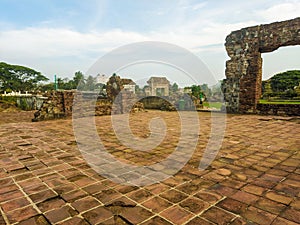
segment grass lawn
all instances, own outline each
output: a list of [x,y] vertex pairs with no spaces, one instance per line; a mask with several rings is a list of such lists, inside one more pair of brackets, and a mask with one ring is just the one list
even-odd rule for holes
[[221,102],[205,102],[204,101],[203,106],[211,108],[221,109],[223,103]]
[[264,104],[300,104],[300,100],[273,100],[261,99],[260,98],[259,103]]

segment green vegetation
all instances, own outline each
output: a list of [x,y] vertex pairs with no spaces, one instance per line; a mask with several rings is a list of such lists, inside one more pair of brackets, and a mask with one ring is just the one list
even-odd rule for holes
[[261,104],[300,104],[300,99],[298,100],[287,100],[277,99],[279,100],[274,99],[270,100],[264,99],[260,99],[259,102]]
[[179,87],[177,83],[175,82],[176,83],[172,83],[174,84],[170,86],[170,91],[174,93],[176,93],[179,89]]
[[30,68],[18,65],[12,65],[2,62],[0,62],[0,88],[2,92],[7,91],[7,92],[16,91],[23,91],[21,92],[29,91],[31,92],[37,90],[39,82],[46,81],[49,80],[39,72],[36,71]]
[[222,102],[205,102],[204,101],[203,106],[210,108],[212,108],[221,109],[221,108],[223,104]]
[[2,102],[16,104],[17,100],[17,97],[15,96],[1,96],[0,94],[0,102]]
[[267,99],[270,100],[271,98],[290,99],[300,97],[300,70],[290,70],[292,71],[288,71],[281,73],[279,73],[275,75],[268,80],[262,82],[262,95],[263,99]]
[[[0,92],[8,92],[17,91],[26,92],[24,91],[32,92],[43,91],[41,92],[55,90],[54,83],[42,83],[42,82],[50,80],[40,73],[30,68],[18,65],[11,65],[0,61]],[[96,81],[94,77],[90,76],[89,75],[86,79],[81,71],[77,71],[72,79],[64,78],[64,79],[57,77],[57,83],[58,89],[64,90],[68,90],[80,88],[83,90],[90,91],[101,88],[96,85]]]
[[[93,91],[97,89],[101,89],[103,88],[103,84],[96,84],[96,80],[94,77],[90,76],[89,75],[86,79],[85,77],[81,71],[77,71],[72,79],[65,78],[63,79],[58,77],[57,80],[57,85],[59,90],[68,90],[77,89],[87,91]],[[40,85],[39,90],[43,91],[47,91],[54,90],[54,83],[47,83],[49,84]]]
[[212,96],[212,91],[208,86],[208,84],[203,84],[199,86],[201,87],[200,88],[205,97],[208,98]]
[[[81,86],[84,86],[85,80],[83,73],[81,71],[77,71],[74,76],[73,79],[69,80],[68,78],[64,78],[64,79],[58,77],[57,79],[57,83],[58,89],[65,90],[69,90],[76,89],[80,83]],[[42,87],[45,90],[53,90],[54,88],[54,84],[52,83],[48,84],[47,84]]]
[[201,98],[199,97],[202,96],[204,97],[204,94],[201,89],[200,85],[193,85],[190,87],[192,92],[191,95],[197,98]]

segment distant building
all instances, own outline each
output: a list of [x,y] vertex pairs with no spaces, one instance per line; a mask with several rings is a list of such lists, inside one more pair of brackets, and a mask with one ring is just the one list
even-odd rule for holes
[[146,96],[151,96],[151,90],[149,86],[145,86],[144,88],[144,92]]
[[149,88],[147,87],[145,88],[145,92],[147,96],[169,96],[169,89],[170,83],[167,79],[166,77],[151,77],[147,82],[149,86]]
[[183,91],[183,93],[188,94],[192,94],[192,89],[189,87],[185,87]]
[[178,93],[184,94],[185,93],[185,89],[183,88],[178,88]]
[[127,90],[133,92],[131,93],[135,93],[136,83],[134,82],[130,79],[122,78],[122,80],[121,78],[124,90]]
[[110,78],[103,74],[102,75],[98,74],[96,77],[96,83],[99,84],[106,84],[109,79]]

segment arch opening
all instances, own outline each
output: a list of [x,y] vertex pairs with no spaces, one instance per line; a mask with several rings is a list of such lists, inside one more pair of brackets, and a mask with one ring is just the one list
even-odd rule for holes
[[[227,112],[248,113],[258,113],[262,112],[261,107],[259,107],[259,100],[261,96],[262,90],[262,53],[271,52],[283,46],[300,45],[300,17],[295,19],[250,27],[235,31],[227,36],[225,45],[226,47],[227,53],[230,58],[226,63],[226,78],[223,83],[223,90]],[[300,106],[297,112],[300,115]]]
[[300,104],[300,64],[299,60],[300,52],[300,46],[298,45],[296,46],[288,46],[280,47],[279,49],[269,53],[263,53],[262,56],[263,60],[262,83],[262,91],[261,98],[258,103],[265,104]]

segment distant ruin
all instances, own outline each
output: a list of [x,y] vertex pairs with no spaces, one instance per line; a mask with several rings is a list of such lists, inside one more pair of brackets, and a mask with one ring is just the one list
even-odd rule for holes
[[[271,52],[283,46],[300,45],[300,16],[298,18],[281,22],[277,22],[269,24],[250,27],[235,31],[227,36],[225,45],[227,53],[230,58],[226,63],[226,78],[222,86],[227,112],[234,113],[258,113],[265,108],[258,105],[261,96],[262,74],[262,62],[261,53]],[[300,105],[296,108],[296,112],[300,113]],[[267,107],[272,115],[273,110],[272,107]],[[286,106],[281,110],[286,110]],[[261,112],[265,114],[269,113]],[[282,109],[277,109],[277,111]]]
[[[55,119],[72,117],[74,103],[74,99],[80,104],[80,108],[77,103],[77,107],[76,116],[91,116],[91,113],[96,116],[99,116],[124,113],[144,111],[144,107],[142,103],[136,101],[136,95],[129,91],[124,88],[124,81],[125,83],[129,80],[122,79],[118,76],[112,76],[107,83],[107,97],[99,96],[99,92],[74,90],[66,91],[53,91],[46,94],[47,99],[45,99],[41,107],[34,115],[33,122]],[[113,101],[119,102],[113,107]],[[94,105],[94,107],[91,111],[91,105]]]

